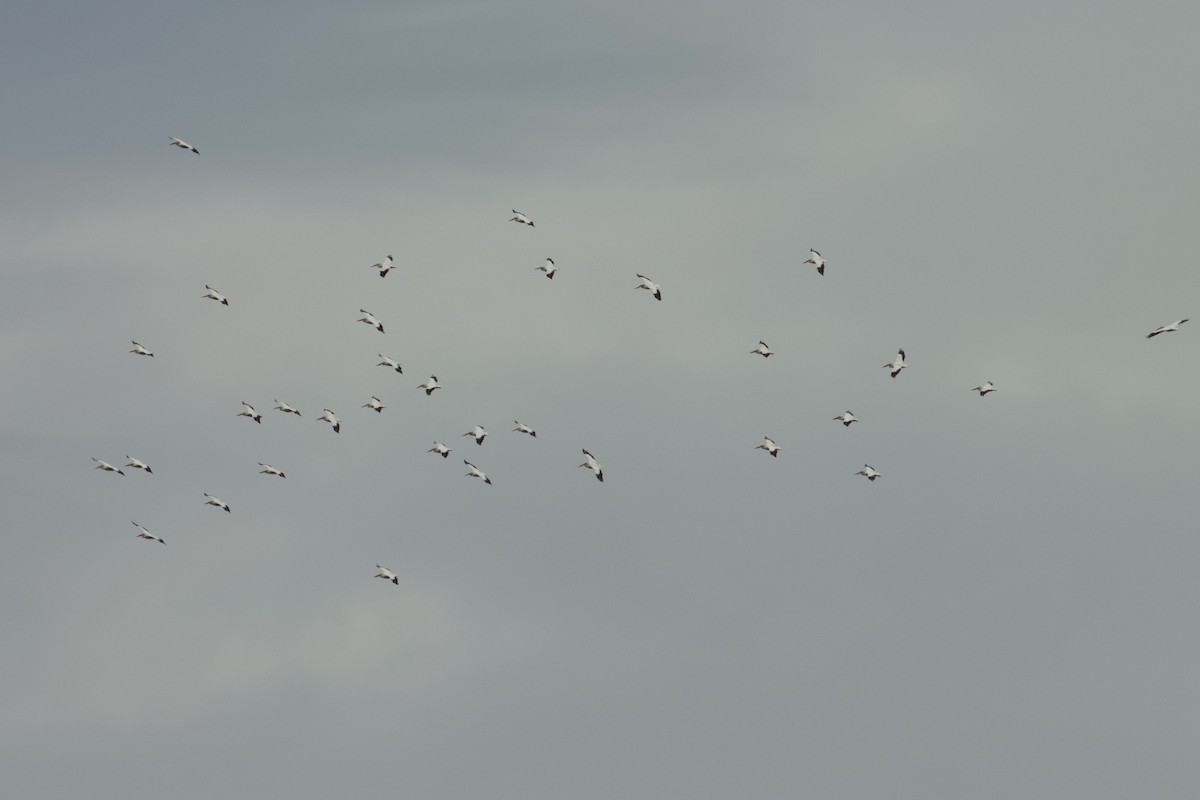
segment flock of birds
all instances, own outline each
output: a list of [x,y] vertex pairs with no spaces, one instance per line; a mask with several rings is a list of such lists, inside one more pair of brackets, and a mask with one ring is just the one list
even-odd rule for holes
[[[908,367],[906,351],[901,347],[893,360],[883,366],[894,380]],[[636,273],[639,282],[634,289],[647,290],[658,302],[664,300],[661,285],[644,275]],[[604,481],[603,469],[593,454],[582,448],[584,460],[578,467],[589,469],[600,483]],[[804,264],[814,265],[819,276],[824,276],[828,262],[818,250],[812,249]],[[385,329],[379,318],[365,309],[360,309],[361,316],[357,320],[384,335]],[[390,254],[369,267],[384,279],[395,266],[394,257]],[[327,407],[316,420],[329,423],[334,433],[341,433],[341,422],[336,413]],[[465,458],[466,476],[477,478],[487,485],[492,485],[491,477]],[[482,447],[489,434],[484,427],[477,425],[462,434]],[[1189,320],[1185,318],[1153,329],[1146,338],[1177,331]],[[203,298],[229,307],[229,298],[206,283]],[[252,404],[242,401],[242,411],[235,415],[262,424],[262,416]],[[762,450],[777,459],[782,448],[772,439],[764,436],[763,441],[754,448]],[[137,531],[136,538],[166,544],[165,540],[134,520]],[[128,456],[124,467],[153,474],[152,466],[135,457]],[[125,476],[124,470],[107,461],[92,457],[96,469]],[[395,358],[379,354],[379,365],[403,375],[403,368]],[[884,476],[868,463],[853,475],[865,477],[871,483]],[[416,386],[429,396],[442,387],[436,376],[431,375],[428,380]],[[229,504],[206,492],[203,504],[232,513]],[[546,258],[543,264],[534,268],[553,280],[558,270],[552,258]],[[513,209],[510,221],[535,228],[534,220],[524,213]],[[287,479],[284,471],[260,461],[260,474]],[[374,395],[361,407],[381,414],[386,407],[379,397]],[[447,459],[453,450],[439,440],[427,452]],[[766,342],[760,340],[750,354],[768,358],[775,354]],[[201,151],[179,138],[170,137],[170,145],[197,155]],[[399,585],[397,573],[377,564],[379,571],[375,576]],[[276,398],[274,410],[301,417],[301,411]],[[859,419],[848,410],[832,418],[848,428]],[[515,419],[512,431],[537,438],[537,431]],[[996,386],[989,380],[971,389],[982,397],[996,391]],[[154,358],[153,352],[135,340],[130,353],[140,356]]]

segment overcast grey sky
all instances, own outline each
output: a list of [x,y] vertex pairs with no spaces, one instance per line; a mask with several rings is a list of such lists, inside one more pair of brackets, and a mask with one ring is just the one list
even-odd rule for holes
[[[1197,488],[1198,322],[1147,342],[1153,327],[1197,314],[1197,7],[1191,3],[628,3],[118,3],[9,3],[0,30],[3,279],[0,310],[6,546],[0,565],[0,755],[6,788],[20,798],[317,798],[387,794],[421,798],[982,798],[1194,798],[1199,791]],[[94,471],[92,457],[123,465],[128,454],[152,464],[154,475]],[[881,366],[904,347],[911,366],[893,381]],[[663,285],[663,303],[635,289],[638,272]],[[578,468],[583,447],[597,455],[605,482]],[[398,266],[384,281],[366,267],[391,252]],[[812,246],[829,260],[824,278],[803,262]],[[343,418],[340,435],[315,420],[326,406]],[[363,307],[384,321],[385,335],[355,321]],[[465,477],[464,457],[490,474],[493,486]],[[245,399],[265,415],[261,426],[236,415]],[[492,433],[483,447],[460,435],[479,423]],[[433,373],[446,387],[429,398],[415,387]],[[561,269],[552,282],[533,269],[550,255]],[[399,574],[398,587],[372,578],[378,562]],[[230,297],[229,308],[201,298],[207,283]],[[766,435],[783,447],[777,460],[754,448]],[[375,366],[378,352],[399,359],[404,375]],[[232,514],[202,505],[205,491],[228,501]],[[271,410],[277,397],[301,409],[300,419]],[[853,474],[866,462],[884,474],[872,484]],[[260,460],[284,469],[287,480],[257,474]],[[530,214],[536,228],[508,223],[511,208]],[[152,360],[127,353],[133,338],[157,353]],[[134,519],[168,544],[135,539]],[[831,419],[849,408],[862,420],[848,429]],[[454,449],[448,460],[425,452],[437,439]],[[196,145],[199,156],[167,146],[171,135]],[[777,352],[770,360],[749,354],[761,338]],[[538,430],[537,439],[510,432],[516,418]],[[999,388],[983,400],[969,389],[988,379]]]

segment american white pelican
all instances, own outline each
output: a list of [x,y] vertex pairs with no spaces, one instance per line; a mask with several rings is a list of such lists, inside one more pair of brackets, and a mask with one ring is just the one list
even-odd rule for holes
[[1179,330],[1179,326],[1188,321],[1189,319],[1185,318],[1157,328],[1149,334],[1148,334],[1146,338],[1151,338],[1162,333],[1175,332]]
[[286,413],[294,414],[299,417],[303,415],[298,410],[285,402],[275,399],[276,404],[274,408],[283,412]]
[[452,450],[439,441],[435,441],[434,446],[426,452],[440,454],[443,458],[447,458],[451,451]]
[[328,409],[324,409],[324,414],[317,418],[318,421],[329,421],[335,433],[340,433],[340,421],[332,411]]
[[113,472],[124,476],[125,474],[122,470],[105,461],[102,461],[92,457],[92,460],[98,464],[94,469],[99,469],[106,471]]
[[554,260],[551,258],[547,257],[544,264],[535,268],[535,270],[545,272],[548,279],[553,279],[557,271]]
[[995,387],[991,381],[988,381],[983,384],[972,389],[972,391],[978,391],[981,397],[991,392],[995,391]]
[[808,264],[814,264],[817,268],[818,273],[823,276],[825,271],[826,261],[816,249],[810,249],[810,257],[803,263]]
[[577,466],[582,467],[586,467],[592,470],[599,481],[604,482],[603,473],[601,467],[591,453],[585,449],[581,450],[585,456],[585,462]]
[[518,432],[525,433],[536,439],[537,434],[535,430],[532,429],[528,426],[515,420],[514,421],[517,427],[511,430]]
[[476,441],[478,445],[482,445],[485,439],[489,434],[484,428],[478,425],[475,425],[472,430],[465,433],[462,435],[473,437]]
[[139,533],[135,537],[139,538],[156,541],[165,545],[165,541],[161,538],[152,534],[145,528],[135,521],[132,523],[139,529]]
[[228,306],[229,304],[228,299],[222,294],[206,284],[206,288],[207,292],[202,297],[206,299],[211,299],[221,303],[222,304]]
[[424,389],[428,397],[437,389],[442,388],[436,376],[431,376],[429,380],[425,383],[418,386],[418,388]]
[[150,466],[144,462],[136,458],[127,455],[128,462],[124,466],[143,470],[149,474],[154,474]]
[[381,322],[372,314],[364,309],[360,309],[360,312],[365,315],[357,320],[357,321],[365,323],[377,329],[379,332],[384,333],[384,328]]
[[154,353],[148,350],[135,341],[131,341],[135,348],[129,351],[130,352],[140,355],[153,357]]
[[771,439],[768,437],[764,437],[764,441],[758,445],[757,445],[755,449],[763,449],[769,453],[772,457],[777,457],[781,448]]
[[752,354],[758,354],[764,357],[768,357],[774,354],[773,352],[766,343],[760,340],[759,342],[759,346],[750,352]]
[[377,564],[377,568],[381,571],[372,577],[381,578],[392,582],[396,585],[398,585],[398,577],[388,569]]
[[468,461],[464,460],[464,464],[468,465],[469,472],[464,475],[479,478],[489,485],[493,484],[492,483],[489,477]]
[[230,508],[228,504],[218,498],[207,493],[204,493],[207,499],[204,504],[220,508],[230,513]]
[[833,418],[834,420],[842,422],[847,427],[858,420],[852,412],[848,410],[844,413]]
[[891,370],[891,377],[896,378],[899,373],[908,366],[905,361],[906,356],[904,349],[899,349],[897,358],[892,362],[882,366]]
[[385,407],[377,396],[372,396],[370,401],[362,406],[376,411],[377,413],[381,413]]
[[389,357],[379,354],[380,359],[384,359],[376,366],[384,366],[393,369],[398,373],[403,374],[402,366],[395,360]]
[[379,270],[380,277],[386,277],[387,273],[393,268],[394,264],[393,256],[389,254],[384,260],[375,264],[371,265],[371,268]]
[[864,465],[864,468],[855,473],[855,475],[861,475],[873,482],[877,478],[882,476],[882,474],[869,465]]
[[250,418],[257,423],[261,424],[262,419],[261,414],[258,413],[253,406],[242,400],[243,410],[235,416],[243,417],[242,416]]
[[533,227],[535,223],[526,215],[513,209],[514,217],[509,220],[513,221]]
[[656,283],[648,278],[638,273],[637,276],[640,280],[640,284],[634,289],[645,289],[650,291],[657,300],[662,301],[662,296],[661,287]]
[[170,137],[171,140],[168,146],[175,146],[185,150],[189,150],[196,154],[200,154],[196,148],[176,137]]
[[283,478],[287,477],[281,470],[263,462],[258,462],[263,469],[260,470],[259,474],[266,474]]

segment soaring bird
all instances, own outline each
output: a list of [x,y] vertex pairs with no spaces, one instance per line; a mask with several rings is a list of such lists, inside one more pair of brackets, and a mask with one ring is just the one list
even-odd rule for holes
[[122,470],[105,461],[102,461],[92,457],[92,460],[98,465],[93,469],[99,469],[105,471],[113,472],[124,476],[125,474]]
[[189,150],[196,154],[199,154],[198,149],[183,141],[175,137],[170,137],[171,140],[168,146],[175,146],[185,150]]
[[777,457],[781,448],[771,439],[767,437],[764,437],[764,441],[758,445],[757,445],[755,449],[763,449],[769,453],[773,457]]
[[381,578],[392,582],[396,585],[398,585],[398,577],[388,569],[382,566],[377,564],[377,568],[381,571],[372,577]]
[[906,356],[904,350],[900,349],[898,352],[898,356],[893,362],[883,365],[884,368],[889,368],[891,371],[891,377],[896,378],[899,373],[908,366],[905,361]]
[[537,432],[526,425],[515,420],[514,421],[517,427],[511,430],[518,432],[525,433],[536,439]]
[[394,264],[393,256],[389,254],[384,260],[375,264],[371,265],[371,268],[379,270],[380,277],[386,277],[387,273],[393,268]]
[[548,279],[553,279],[557,271],[554,260],[551,258],[547,257],[544,264],[535,268],[535,270],[545,272]]
[[372,396],[370,401],[362,406],[376,411],[380,414],[385,407],[377,396]]
[[123,465],[131,468],[144,470],[147,474],[154,474],[150,466],[144,462],[136,458],[127,455],[129,462]]
[[834,420],[842,422],[847,427],[858,420],[852,412],[848,410],[844,413],[833,418]]
[[281,470],[263,462],[258,462],[263,469],[260,470],[259,474],[266,474],[283,478],[287,477]]
[[293,414],[299,417],[301,414],[297,409],[282,401],[275,399],[276,404],[274,408],[283,412]]
[[440,454],[443,458],[447,458],[451,451],[452,450],[439,441],[435,441],[434,446],[426,452]]
[[533,227],[535,223],[526,215],[513,209],[514,217],[509,220],[514,221]]
[[649,290],[657,300],[662,301],[662,296],[661,287],[656,283],[648,278],[638,273],[637,276],[640,280],[640,284],[634,288]]
[[403,374],[402,366],[397,361],[392,358],[379,354],[379,358],[384,359],[376,366],[384,366],[393,369],[398,373]]
[[228,504],[218,498],[207,493],[204,493],[207,499],[204,504],[220,508],[230,513],[230,508]]
[[814,264],[817,268],[818,273],[823,276],[825,271],[826,261],[816,249],[810,249],[810,257],[803,263],[808,264]]
[[148,350],[135,341],[131,341],[135,348],[129,351],[130,352],[140,355],[153,357],[154,353]]
[[211,299],[221,303],[222,304],[228,306],[229,304],[228,299],[221,293],[206,284],[206,288],[207,292],[202,297],[206,299]]
[[365,323],[377,329],[381,333],[385,332],[382,324],[373,314],[363,309],[359,311],[365,315],[357,320],[357,321]]
[[484,428],[478,425],[475,425],[472,430],[465,433],[462,435],[473,437],[476,441],[478,445],[482,445],[485,439],[489,434]]
[[324,409],[324,414],[317,418],[318,421],[329,421],[335,433],[340,433],[340,421],[332,411],[328,409]]
[[1162,333],[1175,332],[1179,330],[1179,326],[1188,321],[1189,319],[1185,318],[1166,325],[1160,326],[1150,333],[1146,338],[1151,338]]
[[242,416],[250,418],[257,423],[261,424],[262,419],[261,414],[258,413],[253,406],[242,400],[243,411],[235,415],[240,417]]
[[592,470],[599,481],[603,482],[603,472],[601,467],[591,453],[584,448],[582,451],[585,457],[585,462],[577,466],[586,467]]
[[442,388],[436,376],[431,376],[427,382],[418,386],[418,388],[424,389],[428,397],[437,389]]
[[752,354],[758,354],[764,357],[769,357],[774,354],[773,352],[766,343],[760,340],[759,342],[759,346],[750,352]]
[[165,545],[165,541],[161,538],[152,534],[145,528],[135,521],[132,523],[139,529],[139,533],[135,537],[139,538],[156,541]]
[[972,389],[972,391],[978,391],[981,397],[996,390],[992,382],[988,381],[983,384]]
[[863,469],[855,473],[855,475],[861,475],[873,482],[877,478],[882,476],[882,474],[869,465],[864,465]]
[[476,466],[465,460],[464,463],[469,467],[469,472],[465,474],[466,476],[477,477],[484,481],[487,484],[491,486],[492,482],[488,476],[477,468]]

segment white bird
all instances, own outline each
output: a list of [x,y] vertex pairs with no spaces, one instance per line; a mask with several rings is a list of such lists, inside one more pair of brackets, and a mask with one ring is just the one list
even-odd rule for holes
[[283,412],[286,413],[294,414],[299,417],[303,415],[298,410],[285,402],[275,399],[276,404],[274,408]]
[[175,146],[185,150],[189,150],[196,154],[199,154],[198,149],[185,142],[182,140],[175,137],[170,137],[171,140],[168,146]]
[[209,493],[204,493],[207,499],[204,504],[220,508],[231,513],[229,505],[218,498],[208,494]]
[[475,425],[472,430],[463,434],[463,436],[469,436],[475,438],[478,445],[482,445],[484,440],[488,436],[488,432],[482,427],[478,425]]
[[281,470],[263,462],[258,462],[263,469],[261,469],[259,474],[266,474],[283,478],[287,477]]
[[221,303],[222,304],[228,306],[229,304],[228,299],[222,294],[206,284],[207,293],[201,297],[207,299],[211,299]]
[[240,417],[242,416],[250,418],[257,423],[261,424],[262,419],[261,414],[258,413],[253,406],[242,400],[242,405],[244,406],[243,411],[235,415]]
[[377,568],[381,571],[372,577],[381,578],[392,582],[396,585],[398,585],[398,577],[388,569],[377,564]]
[[385,407],[377,396],[372,396],[370,401],[362,406],[376,411],[376,412],[380,414]]
[[603,473],[601,467],[591,453],[585,449],[581,450],[585,456],[585,462],[577,466],[582,467],[587,467],[593,471],[599,481],[604,482]]
[[340,421],[332,411],[328,409],[324,409],[324,414],[317,418],[318,421],[326,421],[330,422],[335,433],[340,433]]
[[763,449],[768,452],[772,457],[777,457],[781,448],[771,439],[768,437],[764,437],[764,440],[761,444],[757,445],[755,449]]
[[774,354],[773,352],[766,343],[760,340],[759,342],[759,346],[750,352],[752,354],[758,354],[764,357],[769,357]]
[[872,482],[883,475],[869,465],[864,465],[863,469],[855,473],[855,475],[862,475]]
[[469,471],[465,476],[476,477],[481,479],[490,486],[492,483],[489,477],[468,461],[464,460],[464,464],[468,465]]
[[432,395],[433,391],[442,387],[439,383],[436,376],[431,376],[429,380],[425,383],[418,386],[418,388],[424,389],[427,396]]
[[992,382],[988,381],[983,384],[972,389],[972,391],[978,391],[981,397],[996,390]]
[[514,421],[517,427],[511,430],[518,432],[525,433],[536,439],[537,434],[535,430],[532,429],[528,426],[515,420]]
[[384,333],[384,328],[381,322],[372,314],[364,309],[360,309],[360,312],[365,315],[356,321],[363,322],[376,328],[379,332]]
[[662,296],[661,287],[656,283],[648,278],[638,273],[637,276],[641,282],[635,289],[645,289],[650,291],[657,300],[662,301]]
[[131,341],[135,348],[128,352],[139,354],[140,355],[153,357],[154,353],[148,350],[135,341]]
[[379,270],[380,277],[386,277],[387,273],[393,268],[394,264],[393,256],[389,254],[384,260],[375,264],[371,265],[371,268]]
[[833,418],[834,420],[842,422],[847,427],[858,420],[852,412],[848,410],[844,413]]
[[152,534],[145,528],[135,521],[132,523],[139,529],[139,533],[135,537],[139,538],[156,541],[165,545],[165,540]]
[[389,357],[379,354],[379,358],[384,359],[376,366],[384,366],[393,369],[398,373],[403,374],[402,366],[395,360]]
[[516,221],[519,223],[525,224],[531,227],[534,227],[534,222],[526,215],[513,209],[514,217],[509,220],[512,221]]
[[106,471],[117,473],[123,476],[126,474],[122,470],[112,465],[105,461],[102,461],[92,457],[92,460],[96,462],[97,466],[93,469],[100,469]]
[[896,378],[899,373],[908,366],[905,361],[906,356],[904,350],[901,348],[898,352],[898,357],[892,362],[882,366],[891,370],[891,377]]
[[444,458],[448,458],[448,456],[452,450],[439,441],[435,441],[434,446],[426,452],[439,454]]
[[548,279],[553,279],[557,271],[557,268],[552,258],[547,257],[545,263],[535,268],[535,270],[545,272]]
[[825,271],[826,261],[816,249],[810,249],[810,257],[803,263],[808,264],[814,264],[817,268],[818,273],[823,276]]
[[1157,328],[1149,334],[1148,334],[1146,338],[1151,338],[1162,333],[1175,332],[1179,330],[1180,325],[1181,325],[1189,320],[1186,318]]
[[147,464],[136,458],[127,455],[129,462],[124,465],[132,468],[144,470],[147,474],[153,474],[151,467]]

